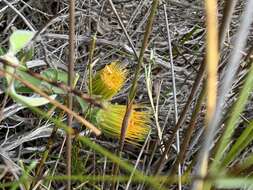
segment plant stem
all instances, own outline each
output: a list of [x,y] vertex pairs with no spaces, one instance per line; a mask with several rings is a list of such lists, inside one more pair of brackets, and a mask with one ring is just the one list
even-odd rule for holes
[[152,27],[156,11],[158,6],[159,0],[153,0],[151,10],[147,23],[145,30],[144,37],[140,53],[138,60],[137,66],[132,84],[131,88],[130,89],[128,97],[128,101],[126,109],[126,111],[122,124],[120,140],[119,145],[119,150],[122,151],[124,146],[125,136],[127,129],[128,124],[132,108],[135,96],[136,96],[137,86],[138,79],[140,72],[142,64],[143,64],[144,54],[147,47],[149,38],[152,30]]
[[[69,44],[68,71],[68,85],[71,87],[69,88],[73,88],[74,74],[75,51],[75,0],[69,0]],[[72,154],[71,156],[72,147],[72,143],[71,134],[67,134],[67,141],[66,139],[67,145],[67,176],[71,177],[71,160]],[[72,93],[68,93],[68,107],[71,111],[73,107],[73,97]],[[71,128],[72,128],[72,122],[73,118],[72,114],[68,114],[68,121],[67,119],[68,127]],[[71,190],[71,181],[70,177],[67,181],[66,188],[67,190]]]

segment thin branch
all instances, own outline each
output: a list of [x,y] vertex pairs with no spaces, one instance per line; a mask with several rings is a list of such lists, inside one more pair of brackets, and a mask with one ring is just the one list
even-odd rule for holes
[[[68,85],[72,88],[73,88],[74,74],[75,51],[75,0],[69,0],[69,44],[68,71]],[[71,155],[72,149],[72,143],[71,134],[67,134],[67,140],[66,138],[67,148],[67,176],[71,177],[71,165],[72,153]],[[72,93],[68,93],[68,107],[71,111],[73,107],[73,97]],[[72,128],[72,124],[73,116],[70,114],[68,114],[68,127]],[[66,188],[67,190],[71,190],[71,179],[68,179],[67,181]]]
[[199,111],[200,111],[202,103],[205,97],[206,93],[206,84],[205,86],[204,84],[203,89],[198,97],[197,102],[195,106],[195,108],[191,116],[191,118],[189,126],[188,126],[184,136],[183,141],[180,148],[180,152],[178,156],[172,169],[172,174],[175,173],[176,169],[177,168],[179,164],[183,164],[185,159],[187,148],[188,147],[193,133],[195,128],[195,123],[197,119]]
[[29,28],[31,31],[35,31],[34,27],[30,24],[30,22],[19,12],[21,11],[19,11],[10,3],[6,0],[3,0],[4,3],[10,7],[13,11],[19,15]]
[[138,59],[138,55],[133,43],[129,35],[128,34],[128,33],[119,15],[118,14],[116,9],[112,1],[113,0],[108,0],[113,11],[118,20],[119,23],[128,41],[130,45],[130,46],[132,49],[136,58]]

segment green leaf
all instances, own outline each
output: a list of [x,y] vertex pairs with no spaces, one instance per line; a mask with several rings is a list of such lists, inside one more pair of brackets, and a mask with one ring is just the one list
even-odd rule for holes
[[4,55],[6,51],[5,50],[4,48],[0,46],[0,56]]
[[[62,83],[66,85],[68,84],[68,73],[64,71],[51,68],[50,68],[41,72],[41,75],[49,80],[56,82],[58,82]],[[53,90],[51,91],[57,94],[66,94],[66,91],[62,90],[61,88],[55,87],[55,86],[48,83],[44,81],[43,80],[42,85],[48,89]],[[77,82],[79,78],[79,76],[77,73],[75,76],[74,83],[74,87],[75,87]]]
[[80,106],[82,110],[82,113],[85,113],[89,107],[89,105],[85,100],[78,96],[75,96],[76,99]]
[[[30,83],[35,86],[40,87],[42,81],[32,76],[26,72],[21,70],[16,70],[16,73],[23,79],[24,79]],[[29,88],[24,85],[24,84],[19,81],[15,80],[15,88],[18,93],[29,93],[34,92]]]
[[[36,78],[32,76],[28,73],[22,70],[16,70],[17,74],[23,79],[24,79],[35,86],[39,87],[39,88],[48,93],[59,94],[66,94],[66,91],[62,90],[62,89],[55,86],[47,82]],[[50,68],[41,72],[41,75],[48,80],[60,83],[67,85],[68,79],[68,73],[64,71]],[[24,85],[20,82],[19,81],[15,81],[15,88],[18,93],[32,93],[33,91],[29,88]],[[75,79],[74,84],[75,86],[79,77],[79,76],[77,73]]]
[[[41,97],[31,97],[23,96],[18,94],[14,94],[13,92],[9,94],[11,95],[11,97],[17,101],[18,103],[20,99],[21,100],[23,101],[19,103],[25,104],[24,103],[32,107],[36,107],[44,105],[50,103],[50,102],[47,98]],[[50,98],[52,99],[54,99],[58,96],[56,95],[51,95]]]
[[239,188],[248,189],[252,189],[253,182],[253,178],[251,177],[248,178],[244,177],[222,177],[214,180],[215,183],[218,188],[227,189],[235,189]]
[[252,121],[244,130],[240,136],[233,145],[230,151],[229,151],[221,164],[224,168],[225,167],[233,160],[251,143],[252,143],[253,139],[253,123]]
[[26,63],[27,62],[33,59],[34,55],[34,49],[33,47],[27,50],[21,50],[18,56],[20,61],[21,66],[22,65],[25,65]]
[[[231,111],[231,115],[228,120],[225,124],[226,128],[221,138],[220,145],[219,143],[218,149],[211,167],[213,172],[215,173],[220,170],[220,167],[224,167],[242,151],[248,143],[250,143],[253,138],[248,137],[248,133],[250,135],[253,128],[251,123],[250,126],[246,128],[242,134],[236,141],[227,155],[225,154],[227,149],[228,148],[226,148],[230,141],[235,128],[240,117],[240,114],[243,110],[246,104],[250,94],[253,88],[253,65],[252,65],[247,75],[242,89],[241,89],[237,100],[232,107]],[[224,160],[223,165],[221,161],[224,156]]]
[[35,33],[35,32],[23,30],[18,30],[14,31],[11,35],[9,40],[10,46],[9,48],[11,48],[8,50],[14,54],[18,53],[18,52],[26,46],[31,40],[34,37]]

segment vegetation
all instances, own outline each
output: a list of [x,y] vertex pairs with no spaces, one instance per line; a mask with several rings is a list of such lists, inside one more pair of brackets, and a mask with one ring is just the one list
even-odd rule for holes
[[47,1],[1,0],[0,5],[0,97],[1,101],[0,116],[0,189],[128,189],[189,189],[194,190],[229,189],[243,189],[248,190],[253,188],[252,168],[253,164],[252,146],[253,136],[253,110],[252,93],[253,85],[252,42],[253,0],[242,1],[238,0],[222,1],[164,1],[155,0],[145,1],[91,0]]

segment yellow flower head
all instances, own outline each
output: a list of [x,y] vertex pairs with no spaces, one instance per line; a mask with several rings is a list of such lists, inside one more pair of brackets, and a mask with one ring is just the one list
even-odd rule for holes
[[[101,109],[97,114],[97,115],[96,119],[99,126],[104,133],[109,136],[113,137],[120,138],[122,124],[126,109],[126,106],[124,105],[109,104],[105,109]],[[127,142],[131,143],[136,144],[136,142],[145,140],[146,137],[150,129],[150,116],[151,116],[149,111],[138,111],[138,109],[142,108],[142,107],[138,105],[134,105],[132,110],[131,113],[125,137]]]
[[106,65],[102,70],[98,71],[98,72],[92,80],[92,94],[97,95],[98,95],[102,98],[100,99],[108,100],[118,93],[118,92],[122,87],[123,86],[126,79],[127,72],[120,64],[116,62],[112,62],[110,65]]

